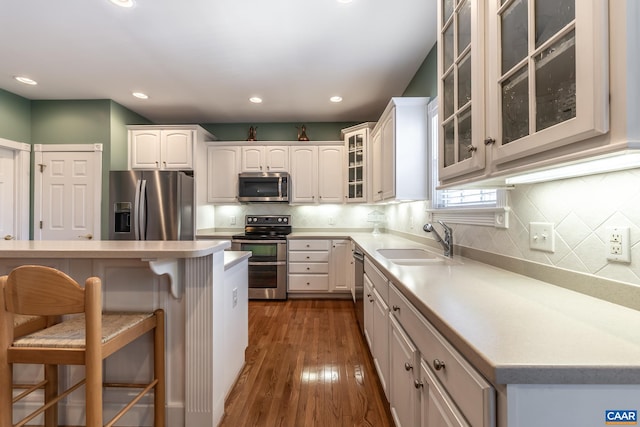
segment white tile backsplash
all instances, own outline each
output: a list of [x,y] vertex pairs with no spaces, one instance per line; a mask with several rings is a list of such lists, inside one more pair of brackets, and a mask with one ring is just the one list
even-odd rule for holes
[[[512,209],[509,229],[500,229],[484,226],[453,224],[455,244],[501,255],[535,262],[605,278],[629,283],[640,286],[640,169],[630,170],[537,184],[521,185],[509,191],[509,204]],[[251,204],[215,207],[215,228],[243,228],[245,214],[291,214],[294,228],[305,229],[371,229],[373,225],[367,222],[367,215],[374,210],[384,210],[386,217],[385,228],[422,237],[431,237],[421,229],[427,221],[427,202],[423,201],[384,206],[356,205],[327,205],[293,206],[278,204]],[[632,263],[607,262],[605,253],[606,240],[606,230],[608,226],[630,226]],[[552,222],[555,226],[556,249],[554,253],[529,250],[529,222]],[[236,216],[236,225],[230,225],[230,218]]]
[[[640,286],[640,169],[630,170],[537,184],[521,185],[509,191],[509,204],[512,210],[509,229],[497,229],[493,227],[453,224],[455,243],[466,247],[532,261]],[[606,258],[606,229],[610,226],[630,226],[632,263],[609,262]],[[554,253],[529,250],[529,222],[552,222],[555,226],[556,249]],[[425,202],[414,202],[412,208],[400,205],[387,207],[387,215],[390,220],[387,228],[424,237],[421,226],[411,230],[407,228],[408,218],[407,213],[423,206]]]

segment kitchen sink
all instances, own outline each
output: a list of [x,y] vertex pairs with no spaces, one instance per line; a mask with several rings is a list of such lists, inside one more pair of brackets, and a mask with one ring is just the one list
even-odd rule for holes
[[447,265],[458,263],[451,259],[438,255],[426,250],[418,248],[392,248],[387,249],[378,249],[377,252],[382,256],[396,265],[407,266]]
[[421,260],[438,259],[439,256],[423,249],[417,248],[407,248],[405,249],[378,249],[377,252],[384,257],[392,261],[395,260]]

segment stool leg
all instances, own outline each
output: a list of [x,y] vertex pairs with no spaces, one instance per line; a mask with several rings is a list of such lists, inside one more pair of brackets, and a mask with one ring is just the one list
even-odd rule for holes
[[165,427],[165,404],[166,400],[165,379],[165,331],[164,310],[156,310],[156,327],[154,330],[154,375],[158,382],[154,391],[154,427]]
[[[58,393],[58,365],[44,365],[44,377],[47,382],[46,383],[44,393],[44,402],[47,403],[57,397]],[[44,422],[45,427],[58,427],[58,404],[56,404],[45,411]]]

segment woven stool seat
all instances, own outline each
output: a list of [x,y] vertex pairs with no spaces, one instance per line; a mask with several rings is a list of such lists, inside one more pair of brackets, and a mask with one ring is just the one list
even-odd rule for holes
[[[20,338],[13,342],[13,347],[38,347],[61,348],[84,348],[86,340],[85,327],[85,317],[83,313],[48,328],[33,333]],[[104,344],[117,336],[121,333],[139,324],[146,319],[153,316],[153,313],[104,313],[102,316],[102,332],[101,343]]]

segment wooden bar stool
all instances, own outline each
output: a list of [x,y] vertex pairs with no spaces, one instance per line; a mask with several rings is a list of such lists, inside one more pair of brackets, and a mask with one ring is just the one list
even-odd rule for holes
[[[151,313],[102,313],[101,282],[98,277],[91,277],[86,280],[84,289],[66,274],[50,267],[28,265],[16,268],[7,276],[0,277],[0,427],[13,427],[12,380],[13,364],[20,363],[45,365],[45,404],[14,426],[22,426],[43,412],[55,413],[57,402],[84,384],[85,388],[86,427],[111,426],[138,402],[147,392],[154,391],[154,427],[165,427],[165,378],[164,313],[161,309]],[[103,384],[103,360],[128,344],[152,330],[154,339],[154,378],[147,384]],[[110,422],[103,421],[102,404],[103,386],[138,387],[142,389]],[[19,337],[14,337],[14,317],[16,315],[58,316],[78,314],[44,329]],[[57,365],[84,365],[86,378],[58,394]],[[57,427],[57,416],[49,416],[45,413],[45,426]]]

